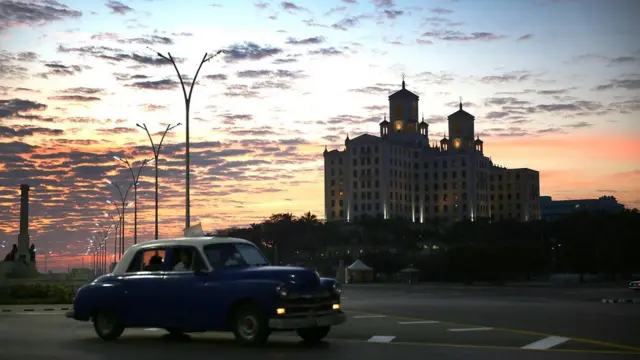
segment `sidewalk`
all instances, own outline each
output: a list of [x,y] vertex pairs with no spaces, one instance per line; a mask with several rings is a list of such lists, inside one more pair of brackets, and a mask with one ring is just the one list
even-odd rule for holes
[[23,312],[33,312],[56,311],[63,311],[72,309],[72,304],[45,304],[43,305],[0,305],[0,313]]
[[554,282],[543,281],[539,282],[507,282],[501,285],[489,282],[479,282],[471,284],[458,283],[438,282],[400,283],[371,283],[349,284],[344,284],[344,288],[390,288],[388,289],[399,288],[414,289],[435,287],[448,288],[538,288],[582,289],[626,289],[628,282],[622,282],[582,283]]

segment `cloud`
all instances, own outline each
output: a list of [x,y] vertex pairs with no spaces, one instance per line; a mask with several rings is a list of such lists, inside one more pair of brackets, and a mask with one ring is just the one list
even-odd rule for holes
[[443,85],[452,83],[455,79],[453,74],[445,72],[434,73],[427,71],[426,72],[422,72],[415,75],[414,76],[418,82],[423,82],[427,84]]
[[390,8],[395,7],[395,3],[394,0],[370,0],[370,1],[374,6],[375,8],[380,9],[386,9]]
[[309,55],[313,55],[332,56],[343,56],[344,54],[345,53],[340,50],[339,50],[334,47],[329,47],[331,48],[323,48],[315,50],[312,50],[308,52]]
[[572,124],[566,125],[566,127],[573,128],[582,128],[589,127],[593,126],[593,124],[583,121],[579,122],[573,123]]
[[336,7],[332,8],[323,15],[326,16],[330,16],[334,14],[343,12],[347,10],[347,7],[345,6],[338,6],[340,7]]
[[532,74],[524,73],[525,74],[519,73],[509,73],[511,74],[496,75],[488,76],[484,76],[479,79],[479,81],[485,84],[502,84],[512,82],[520,82],[529,80]]
[[52,22],[82,17],[82,12],[74,10],[54,0],[19,1],[5,0],[0,3],[0,33],[12,28],[40,27]]
[[223,118],[223,123],[227,125],[236,125],[237,121],[246,122],[244,123],[249,122],[253,120],[253,116],[249,114],[232,114],[226,113],[228,114],[223,114],[219,116]]
[[385,9],[382,13],[385,18],[393,20],[400,16],[404,14],[405,12],[401,10],[391,10]]
[[595,88],[595,90],[599,91],[615,89],[637,90],[640,89],[640,77],[633,79],[615,79],[605,84],[600,85]]
[[49,63],[45,63],[44,66],[48,70],[37,75],[45,79],[51,76],[72,76],[83,71],[84,70],[91,69],[91,67],[87,65],[64,65],[57,62],[53,62]]
[[167,106],[154,104],[142,104],[140,105],[139,105],[144,111],[151,112],[167,109]]
[[180,84],[179,82],[171,79],[161,79],[163,80],[149,81],[144,81],[134,82],[130,84],[124,86],[140,89],[149,90],[172,90],[177,88]]
[[528,34],[521,36],[516,40],[519,41],[529,40],[533,38],[533,34]]
[[110,0],[104,5],[107,7],[111,9],[111,13],[114,14],[124,15],[134,10],[130,7],[118,1]]
[[432,13],[439,14],[450,14],[454,12],[453,10],[441,8],[437,7],[439,8],[434,8],[430,9],[431,14]]
[[369,86],[361,88],[351,89],[348,91],[353,92],[360,93],[379,96],[383,95],[386,96],[390,94],[390,93],[394,91],[393,85],[387,84],[378,83],[373,86]]
[[262,1],[260,1],[256,3],[255,2],[254,6],[259,9],[264,9],[268,8],[270,4],[266,2]]
[[99,88],[77,87],[75,88],[69,88],[62,90],[58,91],[59,93],[68,94],[82,94],[86,95],[103,94],[105,90],[106,89]]
[[205,75],[204,78],[210,80],[216,80],[223,81],[228,79],[228,76],[224,74],[208,74],[210,75]]
[[149,76],[141,74],[135,74],[117,73],[112,74],[115,76],[117,80],[121,81],[138,80],[142,80],[147,79],[150,77]]
[[20,116],[23,113],[29,113],[35,111],[43,111],[47,109],[47,105],[40,103],[34,101],[14,98],[9,100],[0,100],[0,118],[8,118]]
[[454,22],[449,19],[441,17],[427,17],[422,19],[422,21],[421,25],[424,26],[428,26],[436,28],[441,27],[453,27],[462,25],[464,23],[458,22]]
[[416,39],[416,43],[420,45],[432,45],[433,43],[432,41],[428,40],[420,39]]
[[51,96],[47,98],[50,100],[64,101],[75,102],[90,102],[101,101],[101,98],[93,96],[73,95],[61,95],[59,96]]
[[267,77],[276,78],[288,78],[293,79],[305,77],[304,72],[300,70],[301,71],[293,71],[281,69],[279,70],[249,70],[241,71],[237,72],[237,76],[241,78],[263,78]]
[[91,40],[101,40],[114,41],[121,44],[127,44],[150,45],[169,45],[174,44],[173,39],[165,36],[153,35],[144,35],[139,37],[127,38],[121,38],[119,34],[107,32],[105,33],[99,33],[91,36]]
[[316,44],[320,44],[325,42],[325,38],[321,36],[316,36],[314,37],[306,38],[298,40],[294,38],[290,37],[288,38],[286,42],[287,44],[296,45],[305,45]]
[[224,93],[225,96],[230,97],[256,98],[260,98],[260,93],[254,90],[250,90],[248,86],[243,84],[237,84],[235,85],[227,85],[226,90]]
[[[362,15],[360,16],[348,17],[344,18],[337,22],[330,26],[332,28],[337,30],[346,31],[351,28],[355,27],[360,24],[360,20],[368,17],[363,15]],[[311,23],[307,23],[307,25],[312,26],[320,26],[319,24]],[[326,26],[321,26],[324,27]]]
[[[76,47],[68,47],[64,45],[58,45],[57,52],[64,53],[75,53],[83,57],[88,56],[98,59],[104,60],[108,62],[118,63],[126,61],[134,63],[138,65],[151,66],[172,66],[170,62],[156,56],[141,55],[131,52],[127,52],[121,49],[103,46],[96,46],[88,45]],[[184,59],[174,57],[174,61],[177,63],[182,63]]]
[[422,34],[422,37],[428,37],[433,38],[444,41],[457,41],[461,42],[472,41],[488,41],[499,40],[505,38],[505,36],[487,32],[475,32],[468,34],[463,33],[459,31],[449,30],[432,30],[434,31],[429,31]]
[[283,9],[284,10],[292,13],[304,11],[309,11],[305,8],[297,5],[292,2],[285,1],[281,3],[282,10]]
[[59,129],[54,129],[41,127],[27,126],[22,125],[13,127],[4,126],[0,125],[0,139],[4,139],[21,138],[33,136],[37,135],[54,136],[59,136],[64,134],[64,131]]
[[267,80],[265,81],[261,81],[254,83],[251,87],[251,89],[257,90],[264,89],[277,89],[286,90],[291,88],[291,84],[287,82],[280,80]]
[[284,51],[282,49],[270,46],[263,46],[250,42],[246,42],[243,44],[233,44],[225,51],[224,60],[228,63],[232,63],[247,60],[253,60],[251,61],[259,60],[276,55],[280,54]]

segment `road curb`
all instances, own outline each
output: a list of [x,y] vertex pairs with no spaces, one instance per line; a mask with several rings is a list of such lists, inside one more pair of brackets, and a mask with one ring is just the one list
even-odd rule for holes
[[46,311],[54,311],[69,310],[72,308],[68,307],[51,307],[49,308],[34,308],[12,309],[0,309],[0,312],[4,313],[15,312],[25,312]]
[[636,304],[640,304],[640,299],[601,299],[601,302],[604,303],[619,303]]

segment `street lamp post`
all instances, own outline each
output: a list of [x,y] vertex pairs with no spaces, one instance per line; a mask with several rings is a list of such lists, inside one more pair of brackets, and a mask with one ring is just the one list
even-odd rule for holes
[[[111,214],[104,212],[105,217],[107,217],[111,218],[112,224],[114,228],[114,255],[113,262],[116,262],[117,245],[120,232],[119,233],[119,228],[122,218],[121,220],[120,216],[117,223]],[[106,271],[106,266],[107,268],[106,259],[106,244],[105,247],[105,273]],[[116,209],[119,215],[119,209],[116,204]]]
[[147,159],[143,160],[142,165],[138,169],[137,173],[135,173],[130,162],[125,158],[121,158],[114,156],[113,158],[124,163],[128,168],[131,173],[133,181],[134,195],[134,244],[137,244],[137,189],[139,177],[142,170],[146,164],[150,161],[154,161],[154,159]]
[[[190,227],[190,137],[189,112],[193,89],[202,66],[206,62],[210,60],[214,57],[224,52],[224,50],[220,50],[210,56],[206,52],[204,55],[198,67],[190,86],[189,93],[187,94],[184,82],[176,64],[175,60],[169,52],[166,56],[158,52],[156,52],[158,56],[170,62],[173,66],[176,72],[182,88],[185,105],[186,145],[186,193],[185,216],[185,229]],[[147,47],[149,50],[154,51],[152,48]]]
[[121,208],[122,212],[121,213],[122,220],[121,231],[120,248],[119,259],[124,252],[125,234],[125,209],[131,204],[126,202],[127,195],[128,197],[129,192],[133,186],[133,184],[130,184],[124,194],[123,193],[120,187],[116,182],[112,182],[108,180],[106,180],[107,183],[114,186],[118,191],[120,197],[121,203]]
[[[107,246],[107,241],[108,237],[111,232],[111,228],[115,227],[117,233],[117,227],[115,223],[108,226],[102,226],[99,222],[94,224],[102,230],[97,230],[93,232],[100,233],[101,237],[99,244],[100,256],[100,273],[103,274],[106,272],[106,260],[107,254],[106,250]],[[107,212],[104,214],[108,216]]]
[[142,129],[146,132],[151,143],[154,157],[155,173],[155,232],[154,239],[159,239],[158,202],[158,161],[163,141],[165,137],[168,132],[181,124],[181,123],[174,125],[167,125],[167,127],[163,133],[160,141],[157,147],[157,149],[154,143],[151,135],[145,123],[141,125],[136,123],[136,126]]
[[118,236],[114,241],[114,262],[118,261],[116,255],[119,254],[119,250],[118,252],[119,247],[123,242],[123,231],[122,233],[124,219],[123,218],[123,214],[122,214],[118,205],[115,201],[111,200],[107,200],[107,203],[112,204],[113,204],[116,211],[118,215],[118,226],[115,228],[118,229],[119,227]]

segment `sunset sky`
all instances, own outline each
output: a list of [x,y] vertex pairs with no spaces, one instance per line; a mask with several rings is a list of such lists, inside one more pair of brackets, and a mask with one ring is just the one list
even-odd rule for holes
[[[156,51],[173,54],[186,81],[190,80],[204,54],[228,50],[203,65],[195,86],[191,108],[191,183],[192,225],[201,222],[205,231],[260,221],[276,212],[314,213],[323,218],[323,148],[342,148],[347,134],[378,133],[378,124],[387,110],[387,95],[400,88],[401,74],[406,73],[407,88],[420,95],[420,107],[434,140],[444,136],[446,116],[455,111],[460,96],[467,110],[476,116],[476,129],[485,142],[485,152],[500,166],[533,168],[541,172],[541,193],[559,199],[614,196],[628,207],[640,207],[640,83],[639,0],[558,0],[371,0],[279,1],[217,0],[29,1],[0,1],[0,241],[8,248],[17,241],[20,183],[32,186],[30,235],[40,254],[48,253],[48,268],[66,268],[71,258],[85,252],[96,223],[109,224],[103,212],[118,216],[106,200],[119,198],[106,179],[128,186],[132,179],[128,169],[112,156],[127,158],[136,166],[153,155],[148,137],[135,123],[146,124],[156,142],[168,124],[184,123],[167,134],[160,158],[160,237],[181,236],[184,223],[184,170],[185,115],[182,91],[173,66],[156,55]],[[141,241],[153,238],[153,165],[143,169],[138,192],[138,236]],[[133,210],[127,214],[127,244],[133,240]]]

